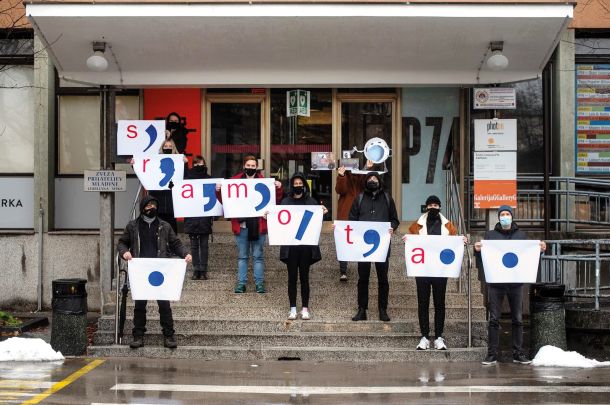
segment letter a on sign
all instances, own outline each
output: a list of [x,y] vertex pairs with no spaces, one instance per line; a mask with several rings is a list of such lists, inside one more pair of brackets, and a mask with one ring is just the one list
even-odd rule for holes
[[197,179],[185,180],[181,182],[176,182],[172,190],[172,197],[175,217],[194,217],[223,216],[223,211],[222,204],[218,201],[215,189],[216,183],[221,183],[223,179],[211,179]]

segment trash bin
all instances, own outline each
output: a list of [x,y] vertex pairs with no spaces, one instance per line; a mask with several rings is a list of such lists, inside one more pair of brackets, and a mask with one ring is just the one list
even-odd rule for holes
[[85,353],[88,341],[87,334],[87,294],[85,286],[87,281],[83,279],[60,279],[52,281],[52,318],[51,345],[55,351],[59,351],[64,355],[81,355]]
[[547,345],[551,345],[567,351],[565,323],[565,313],[564,298],[565,286],[561,284],[536,283],[531,285],[530,290],[530,351],[533,358],[541,347]]

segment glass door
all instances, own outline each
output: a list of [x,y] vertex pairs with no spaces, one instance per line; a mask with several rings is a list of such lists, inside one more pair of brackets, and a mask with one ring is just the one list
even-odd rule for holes
[[[396,97],[392,95],[374,95],[364,94],[360,95],[350,94],[337,95],[340,107],[340,145],[339,156],[347,159],[346,153],[350,151],[352,159],[357,159],[359,169],[367,170],[367,160],[363,152],[357,152],[353,150],[363,151],[367,141],[373,138],[381,138],[386,142],[391,151],[390,156],[383,164],[374,165],[373,170],[387,170],[382,176],[385,189],[396,199],[399,193],[394,182],[398,180],[394,174],[394,167],[397,163],[392,155],[398,158],[399,154],[394,152],[396,131]],[[400,207],[399,201],[396,201],[397,207]]]
[[[264,96],[230,95],[215,95],[206,96],[207,104],[208,150],[206,154],[211,177],[229,178],[243,169],[243,158],[248,155],[253,155],[259,159],[264,158],[263,135]],[[264,166],[258,168],[264,171]]]

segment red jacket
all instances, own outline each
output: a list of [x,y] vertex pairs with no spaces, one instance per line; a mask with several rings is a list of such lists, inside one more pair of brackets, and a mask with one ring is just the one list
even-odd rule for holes
[[[267,234],[267,221],[263,217],[259,217],[259,234]],[[237,218],[232,218],[231,220],[232,230],[235,235],[239,235],[240,231],[241,231],[240,224]],[[280,203],[283,197],[283,192],[282,188],[276,188],[276,204]],[[246,176],[243,172],[239,172],[230,179],[235,179],[246,178]],[[265,178],[260,172],[256,172],[255,178]],[[218,200],[222,203],[221,193],[217,191],[217,196]]]

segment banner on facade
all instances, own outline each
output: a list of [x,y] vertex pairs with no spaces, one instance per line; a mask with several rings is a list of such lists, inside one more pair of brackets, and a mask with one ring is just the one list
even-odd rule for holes
[[186,269],[186,261],[182,259],[135,258],[128,262],[128,272],[131,294],[133,300],[161,300],[178,301],[180,300]]
[[196,179],[180,181],[175,182],[172,193],[174,216],[178,218],[187,217],[197,217],[220,216],[224,215],[222,205],[217,198],[216,191],[216,183],[220,184],[223,179]]
[[481,251],[486,283],[535,283],[537,278],[538,266],[540,258],[540,240],[481,240],[482,246]]
[[180,154],[155,154],[151,155],[144,155],[134,156],[133,169],[145,190],[169,190],[171,181],[173,186],[177,181],[182,181],[184,173],[184,155]]
[[414,235],[406,235],[405,248],[405,257],[407,276],[412,277],[444,277],[457,278],[460,274],[464,252],[464,240],[462,236]]
[[388,232],[391,227],[390,222],[350,221],[334,221],[334,238],[338,261],[359,262],[382,262],[386,261],[392,235]]
[[517,151],[517,119],[478,119],[474,120],[475,132],[475,151]]
[[577,64],[576,69],[576,107],[577,111],[576,118],[576,153],[577,159],[576,172],[590,174],[610,174],[610,99],[608,92],[610,85],[610,64]]
[[502,88],[497,87],[493,88],[473,88],[473,109],[516,109],[516,93],[515,88]]
[[515,208],[517,204],[516,159],[516,152],[474,152],[474,209],[496,208],[502,205],[507,205]]
[[307,205],[278,205],[269,208],[267,217],[268,239],[270,245],[318,245],[323,219],[323,210],[322,206]]
[[222,201],[225,218],[238,218],[257,217],[261,216],[272,207],[276,205],[275,179],[271,178],[260,178],[258,179],[226,179],[222,181],[221,188]]
[[119,120],[117,127],[117,155],[143,155],[158,154],[161,147],[165,139],[165,121],[161,120]]

